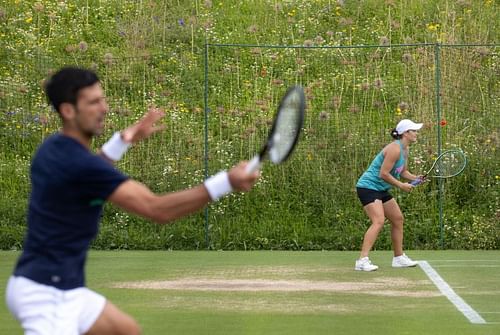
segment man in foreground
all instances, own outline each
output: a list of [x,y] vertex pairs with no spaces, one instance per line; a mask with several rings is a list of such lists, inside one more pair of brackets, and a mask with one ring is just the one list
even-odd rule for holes
[[28,335],[124,334],[133,335],[141,333],[137,322],[99,294],[85,287],[84,268],[90,243],[98,233],[99,220],[104,202],[108,201],[128,212],[142,216],[158,223],[167,223],[201,209],[207,204],[232,191],[249,191],[259,177],[258,172],[249,174],[245,170],[246,162],[241,162],[227,172],[223,171],[208,179],[201,185],[177,192],[159,195],[153,193],[144,185],[129,178],[111,164],[120,159],[131,145],[150,136],[163,128],[155,124],[165,115],[161,110],[152,109],[138,122],[120,133],[115,133],[96,155],[89,150],[92,139],[103,132],[105,118],[108,108],[98,77],[92,72],[84,69],[68,67],[55,73],[46,86],[46,93],[51,104],[61,117],[62,127],[60,132],[47,138],[39,148],[33,159],[31,167],[31,193],[28,212],[28,227],[22,253],[7,286],[6,297],[8,307]]

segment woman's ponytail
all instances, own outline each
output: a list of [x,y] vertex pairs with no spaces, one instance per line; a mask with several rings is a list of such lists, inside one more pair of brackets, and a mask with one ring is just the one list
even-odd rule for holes
[[391,133],[391,137],[394,139],[400,139],[401,137],[396,130],[396,128],[395,128],[393,129],[392,129]]

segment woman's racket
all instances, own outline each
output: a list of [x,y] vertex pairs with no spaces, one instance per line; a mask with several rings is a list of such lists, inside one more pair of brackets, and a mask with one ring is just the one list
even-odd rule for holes
[[462,150],[456,149],[452,149],[444,152],[439,155],[431,167],[423,177],[415,180],[410,183],[415,186],[420,184],[424,181],[426,177],[439,178],[449,178],[455,176],[459,174],[464,170],[467,163],[466,157]]
[[285,161],[291,154],[298,140],[301,129],[303,124],[305,112],[305,96],[303,88],[299,86],[294,86],[289,88],[280,103],[267,140],[265,144],[260,151],[249,163],[246,169],[248,173],[253,172],[259,168],[261,163],[267,154],[272,163],[279,164]]

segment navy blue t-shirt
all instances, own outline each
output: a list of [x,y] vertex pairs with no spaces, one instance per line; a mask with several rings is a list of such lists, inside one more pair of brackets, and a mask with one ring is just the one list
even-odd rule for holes
[[31,182],[32,186],[28,212],[28,228],[22,252],[14,271],[14,276],[23,276],[39,283],[56,287],[65,290],[85,286],[84,267],[90,242],[97,236],[103,204],[118,186],[128,178],[103,158],[94,154],[73,138],[57,133],[45,140],[33,158],[31,169]]

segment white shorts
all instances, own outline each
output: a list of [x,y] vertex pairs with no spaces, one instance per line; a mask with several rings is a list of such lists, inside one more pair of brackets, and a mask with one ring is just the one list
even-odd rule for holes
[[106,300],[103,296],[84,287],[70,290],[62,290],[35,282],[24,277],[11,276],[7,284],[6,297],[7,306],[13,315],[18,319],[27,335],[78,335],[86,333],[96,321],[104,308]]

